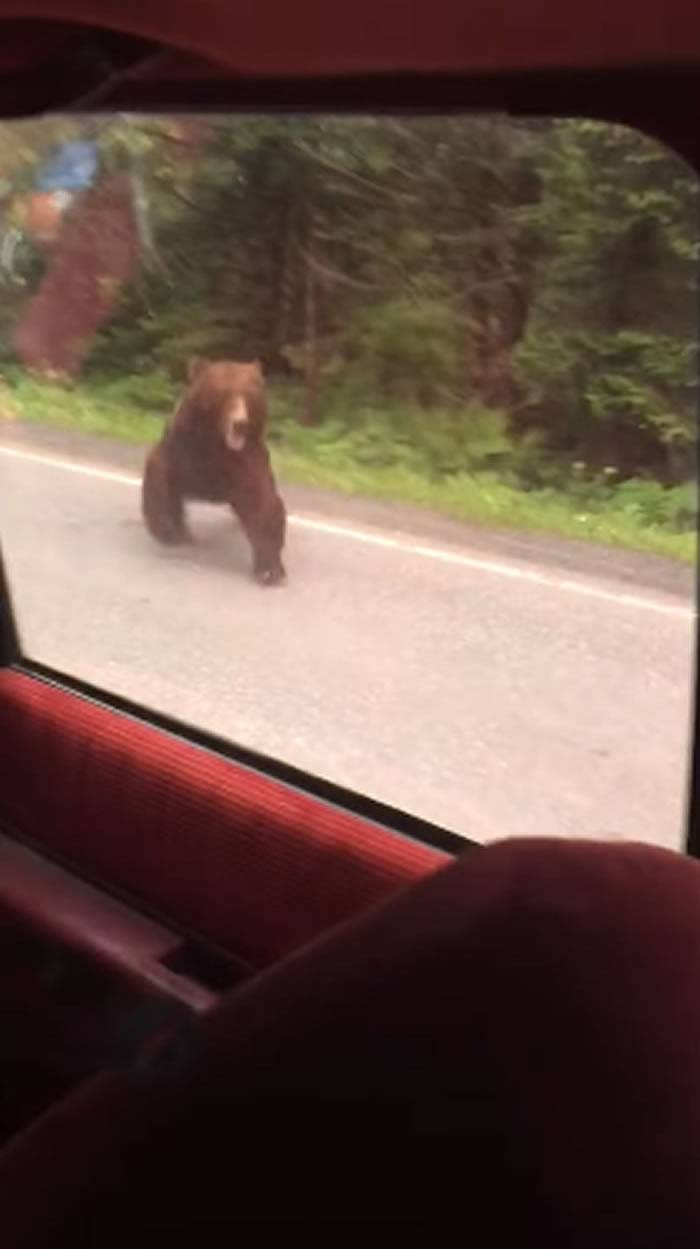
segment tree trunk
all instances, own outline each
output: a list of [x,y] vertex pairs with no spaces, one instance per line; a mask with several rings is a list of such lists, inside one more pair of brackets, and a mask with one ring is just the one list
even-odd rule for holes
[[289,345],[290,329],[295,299],[295,278],[299,272],[294,264],[295,246],[295,215],[289,205],[285,217],[283,241],[280,250],[277,289],[277,304],[275,334],[275,354],[280,360],[285,359],[285,350]]
[[304,348],[305,402],[302,417],[302,424],[309,426],[316,425],[318,420],[318,405],[320,382],[320,366],[317,323],[317,282],[314,263],[316,222],[314,213],[312,208],[309,214],[309,228],[305,264],[304,316]]
[[486,254],[475,267],[485,292],[473,293],[469,299],[471,328],[465,354],[468,393],[475,395],[485,406],[507,410],[514,405],[517,390],[513,368],[513,354],[525,334],[533,290],[534,269],[529,256],[522,248],[520,254],[514,252],[509,265],[513,271],[509,278],[499,272],[498,258]]

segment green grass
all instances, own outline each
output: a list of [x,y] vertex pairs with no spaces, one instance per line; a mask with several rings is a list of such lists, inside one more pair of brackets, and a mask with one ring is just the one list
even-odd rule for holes
[[[483,416],[472,418],[470,442],[463,437],[459,447],[459,463],[473,462],[468,471],[445,472],[456,461],[452,445],[438,442],[432,425],[433,442],[426,448],[405,414],[399,414],[409,435],[396,438],[397,413],[353,412],[357,425],[352,427],[346,407],[344,422],[333,411],[320,429],[305,429],[296,422],[288,391],[273,391],[271,432],[275,465],[283,481],[323,488],[355,496],[410,504],[475,525],[545,532],[623,548],[651,552],[690,564],[696,557],[696,535],[688,520],[693,503],[682,516],[685,487],[666,492],[655,482],[627,482],[616,488],[601,482],[584,482],[572,474],[562,487],[560,470],[556,484],[527,489],[517,487],[512,464],[520,452],[503,441],[502,431],[485,428]],[[47,384],[17,372],[0,382],[0,421],[21,420],[144,444],[157,439],[177,389],[162,376],[93,382],[70,388]]]
[[162,384],[156,390],[150,378],[141,388],[133,379],[96,386],[74,386],[51,385],[19,373],[6,375],[0,386],[0,421],[23,420],[43,425],[78,430],[90,435],[102,435],[138,444],[156,441],[162,430],[164,413],[170,406],[173,397]]
[[582,510],[562,491],[520,491],[501,483],[489,474],[458,474],[439,483],[429,481],[408,469],[367,469],[340,461],[336,464],[320,463],[281,446],[276,450],[275,461],[282,478],[290,482],[324,488],[355,496],[412,504],[456,519],[486,527],[539,531],[601,544],[648,552],[693,564],[696,554],[696,535],[692,532],[675,533],[658,525],[644,523],[636,514],[612,502],[594,512]]

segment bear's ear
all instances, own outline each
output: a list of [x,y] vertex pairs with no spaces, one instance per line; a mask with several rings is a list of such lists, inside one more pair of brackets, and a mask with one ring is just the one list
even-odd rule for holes
[[192,383],[201,374],[207,363],[205,359],[198,357],[191,357],[187,363],[187,380]]

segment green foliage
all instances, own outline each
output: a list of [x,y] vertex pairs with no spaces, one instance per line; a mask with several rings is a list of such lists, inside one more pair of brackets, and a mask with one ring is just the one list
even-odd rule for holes
[[339,445],[354,463],[370,467],[409,468],[436,483],[461,473],[500,468],[514,468],[525,457],[509,436],[506,416],[474,403],[457,410],[451,408],[427,410],[416,405],[386,404],[381,407],[345,387],[339,386],[328,392],[325,418],[322,425],[311,433],[298,424],[294,414],[302,400],[298,390],[287,388],[273,391],[271,440],[307,452],[312,437],[315,456],[321,461],[328,456],[335,459]]
[[609,335],[579,329],[561,333],[551,330],[528,334],[517,354],[526,399],[520,418],[534,412],[536,423],[546,429],[549,448],[599,466],[613,466],[625,475],[647,470],[665,481],[693,474],[696,440],[697,372],[697,346],[694,341],[626,329]]
[[346,333],[350,369],[354,369],[365,379],[372,393],[428,406],[458,392],[460,368],[459,344],[455,330],[456,317],[449,304],[434,299],[404,298],[358,310],[351,320]]
[[29,376],[18,370],[5,369],[0,387],[0,413],[7,412],[12,420],[23,419],[48,425],[77,429],[89,435],[102,435],[137,443],[153,442],[161,433],[164,415],[171,405],[172,397],[166,379],[157,375],[146,379],[132,378],[122,381],[73,386],[51,384]]
[[91,366],[100,374],[158,368],[177,378],[188,354],[260,356],[272,376],[290,373],[320,392],[320,421],[332,420],[333,394],[340,380],[380,410],[399,404],[454,411],[449,438],[441,416],[401,435],[441,445],[441,462],[461,457],[460,416],[474,403],[507,411],[512,431],[529,439],[534,431],[552,453],[630,474],[649,473],[663,481],[681,481],[692,472],[695,439],[698,182],[675,156],[624,127],[577,120],[525,124],[496,119],[414,119],[255,118],[212,120],[193,146],[182,123],[136,119],[115,123],[102,137],[104,152],[136,154],[145,172],[160,264],[142,273],[93,351]]
[[694,472],[697,395],[697,330],[698,182],[677,157],[625,128],[584,121],[555,122],[542,144],[539,162],[543,192],[538,202],[523,211],[540,242],[541,255],[527,329],[515,355],[521,395],[515,428],[540,428],[551,450],[587,461],[598,468],[611,464],[624,476],[645,471],[664,481],[681,481]]
[[698,521],[698,492],[695,483],[668,489],[655,482],[630,479],[619,485],[615,493],[615,505],[645,528],[655,528],[673,532],[695,534]]

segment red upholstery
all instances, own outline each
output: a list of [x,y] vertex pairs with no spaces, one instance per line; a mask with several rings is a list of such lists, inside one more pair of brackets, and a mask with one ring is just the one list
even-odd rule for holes
[[[181,1071],[159,1081],[133,1073],[129,1095],[90,1106],[93,1148],[85,1163],[75,1220],[66,1222],[49,1249],[229,1243],[224,1227],[239,1220],[382,1218],[413,1221],[438,1244],[446,1226],[465,1243],[559,1249],[641,1249],[700,1244],[700,1191],[696,1182],[700,1133],[700,863],[647,847],[522,840],[469,856],[259,977],[202,1022],[201,1045]],[[14,1164],[12,1211],[32,1173]],[[68,1116],[48,1133],[60,1153]]]
[[225,947],[256,966],[266,965],[337,923],[390,896],[398,887],[440,867],[446,856],[139,722],[28,676],[7,669],[0,671],[0,821],[26,838],[164,916]]
[[246,0],[233,5],[227,0],[169,0],[166,4],[119,0],[1,0],[0,17],[32,17],[85,23],[156,39],[225,64],[238,73],[281,74],[337,74],[375,70],[444,70],[490,71],[526,66],[529,70],[554,65],[565,68],[589,64],[623,65],[689,59],[700,52],[700,13],[691,0],[667,0],[665,5],[595,0],[573,6],[550,0],[523,0],[503,7],[483,0],[432,0],[432,4],[401,0],[385,0],[381,5],[363,0],[337,7],[322,0]]

